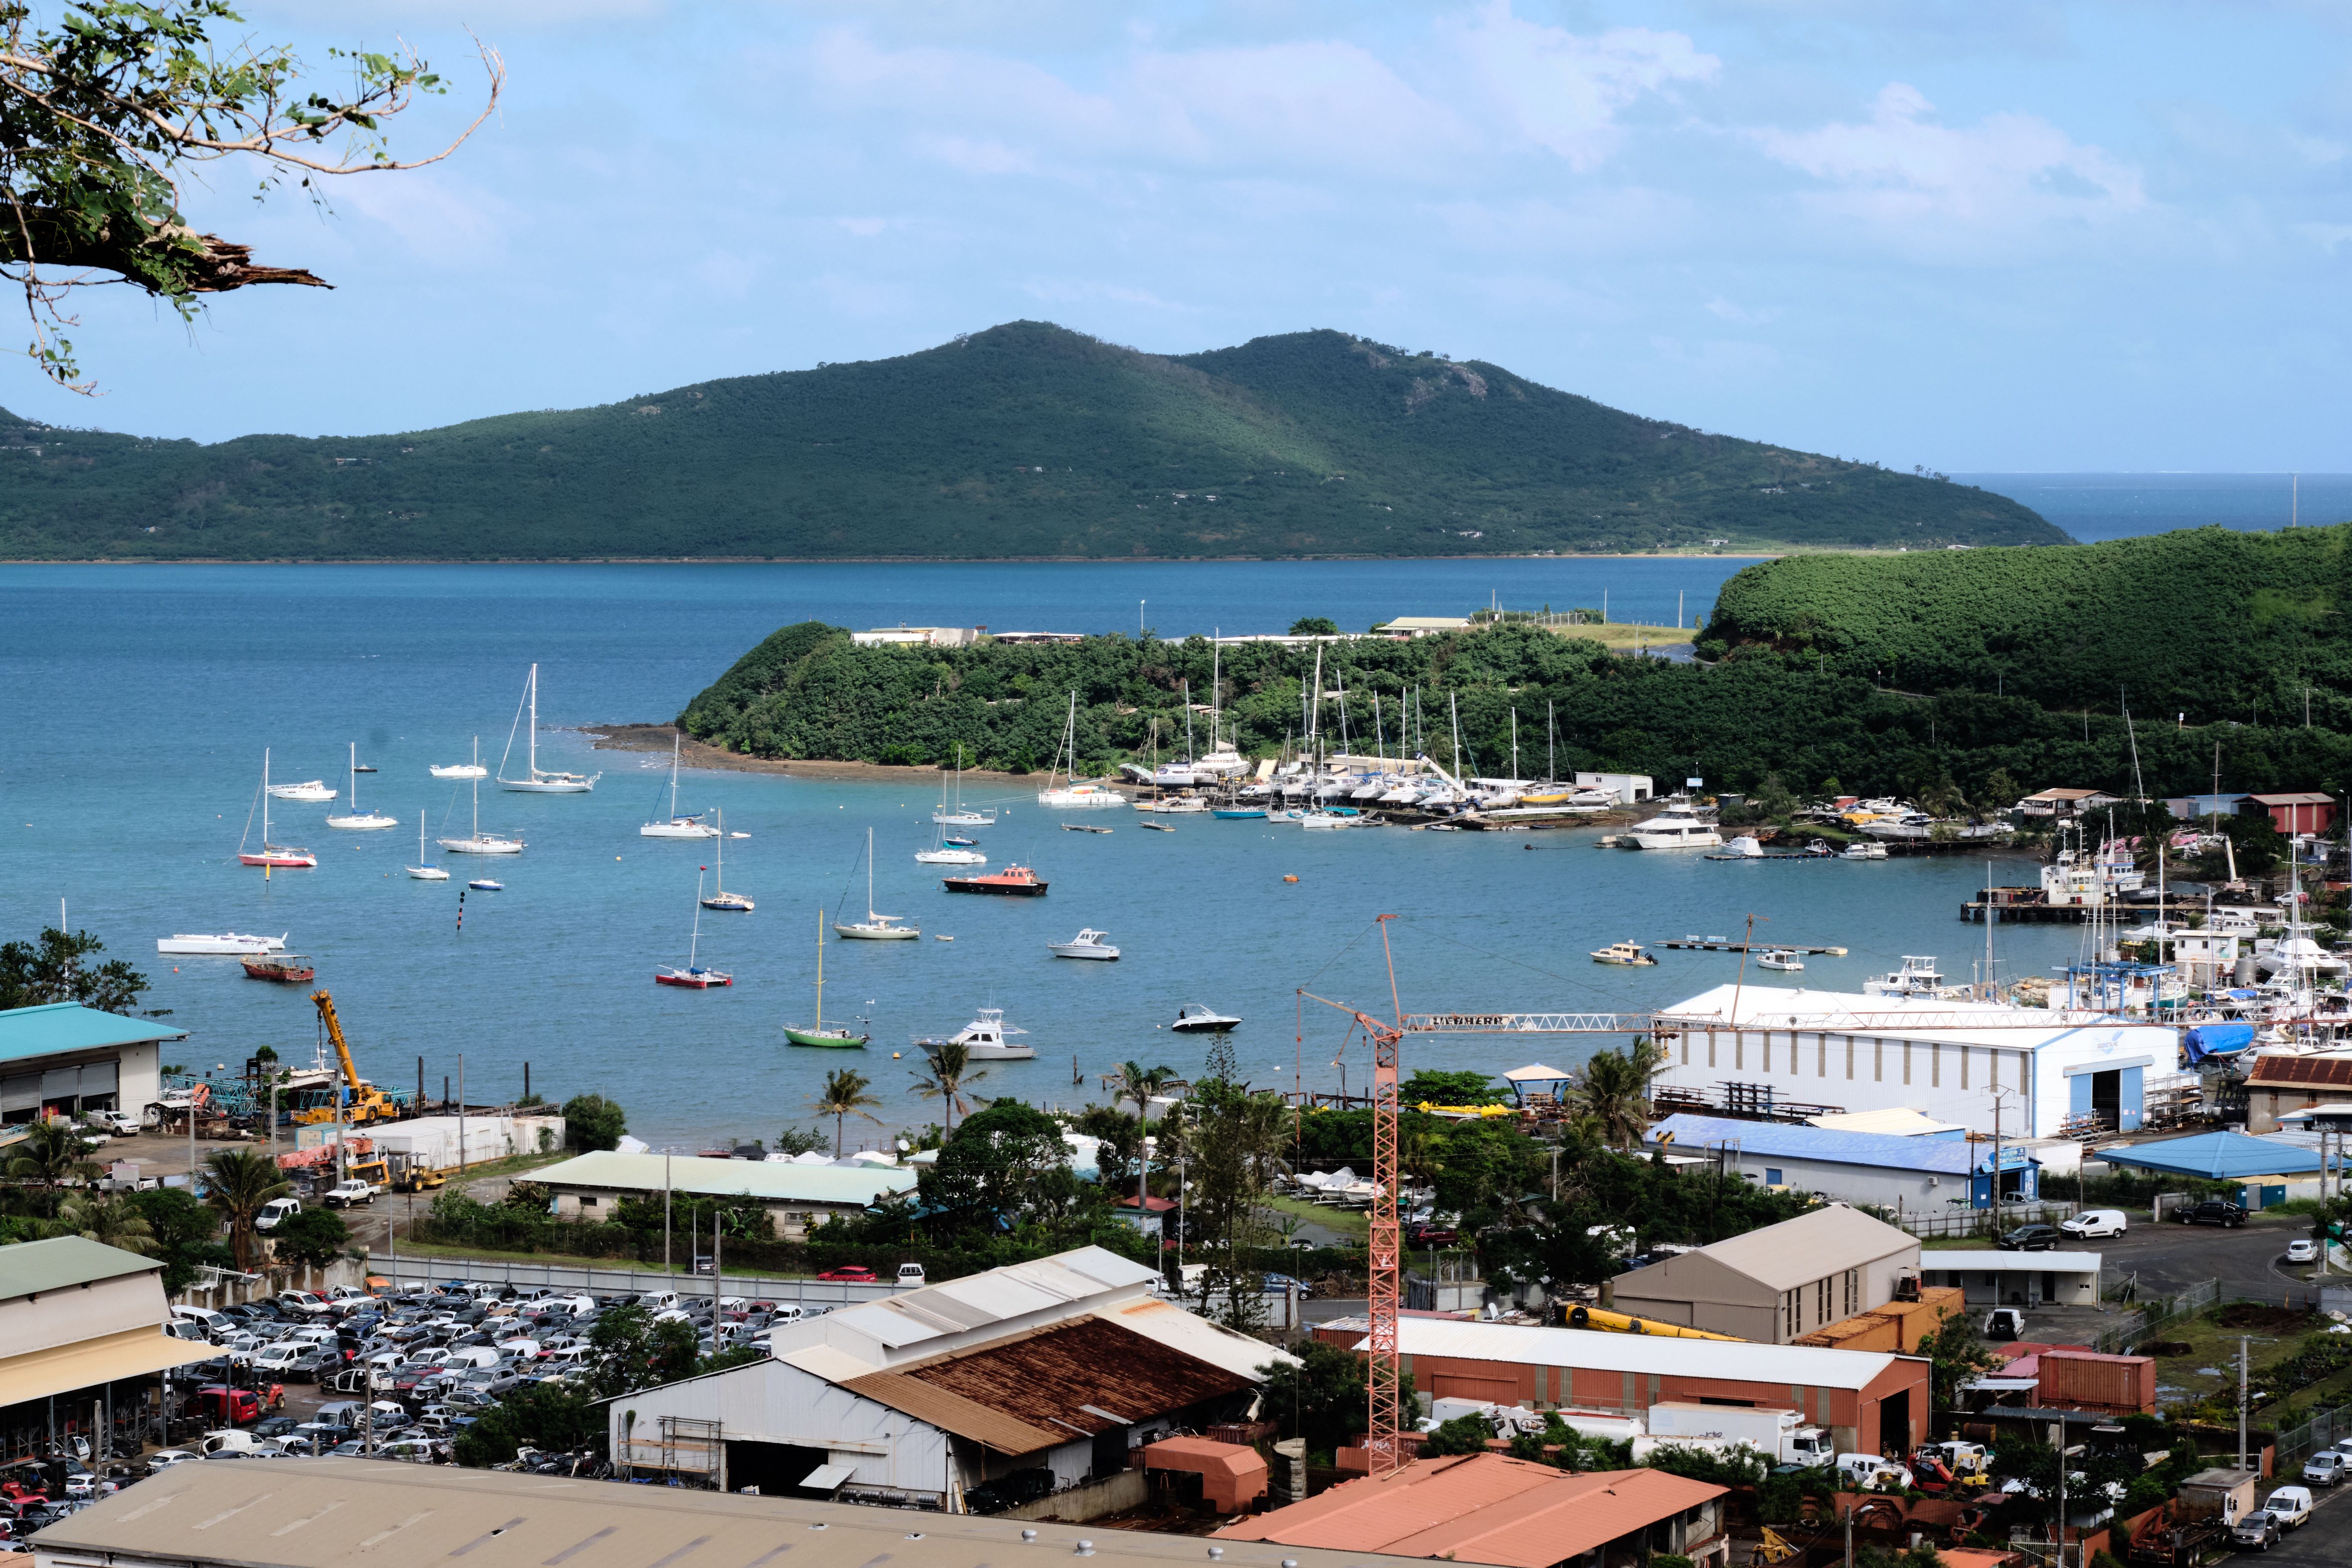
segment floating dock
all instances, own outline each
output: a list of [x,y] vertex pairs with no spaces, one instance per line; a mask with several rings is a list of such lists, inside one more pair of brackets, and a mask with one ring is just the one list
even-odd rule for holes
[[1848,948],[1836,946],[1812,946],[1786,942],[1747,943],[1710,938],[1686,938],[1650,944],[1670,949],[1719,952],[1763,952],[1784,951],[1808,956],[1847,956]]

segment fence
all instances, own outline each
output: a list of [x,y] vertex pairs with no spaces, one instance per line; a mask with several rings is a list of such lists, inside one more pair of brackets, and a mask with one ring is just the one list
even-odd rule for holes
[[[1993,1213],[1989,1207],[1937,1214],[1912,1211],[1873,1210],[1887,1220],[1921,1239],[1992,1236]],[[2055,1224],[2073,1216],[2077,1208],[2073,1203],[2052,1200],[2027,1204],[2003,1204],[2000,1216],[2004,1228],[2028,1224]]]
[[2342,1439],[2352,1438],[2352,1405],[2316,1413],[2302,1427],[2280,1429],[2275,1436],[2274,1471],[2283,1474],[2295,1470],[2312,1454]]
[[[505,1260],[478,1260],[429,1256],[376,1255],[369,1260],[373,1274],[404,1281],[436,1282],[446,1280],[493,1282],[612,1296],[662,1289],[690,1295],[709,1293],[714,1283],[709,1276],[539,1263]],[[715,1282],[722,1294],[835,1306],[879,1299],[898,1293],[893,1285],[766,1277],[728,1273]]]
[[2103,1354],[2117,1354],[2146,1338],[2152,1330],[2216,1305],[2221,1295],[2221,1280],[2213,1279],[2191,1287],[2170,1298],[2151,1298],[2140,1309],[2121,1319],[2095,1338],[2091,1349]]

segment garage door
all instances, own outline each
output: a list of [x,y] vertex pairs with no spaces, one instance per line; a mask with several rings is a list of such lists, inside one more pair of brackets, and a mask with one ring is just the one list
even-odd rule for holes
[[1519,1385],[1516,1379],[1478,1377],[1449,1374],[1438,1374],[1433,1377],[1432,1393],[1434,1397],[1465,1399],[1488,1403],[1515,1404],[1520,1397]]

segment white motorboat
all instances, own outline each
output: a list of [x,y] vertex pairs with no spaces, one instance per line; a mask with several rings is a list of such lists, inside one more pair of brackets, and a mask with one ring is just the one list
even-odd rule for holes
[[1243,1020],[1239,1018],[1220,1013],[1200,1004],[1188,1004],[1181,1008],[1176,1019],[1168,1026],[1173,1031],[1190,1033],[1223,1033],[1232,1030]]
[[1108,933],[1087,927],[1067,942],[1048,945],[1050,952],[1060,957],[1076,959],[1117,960],[1120,956],[1120,948],[1106,942]]
[[1846,845],[1839,853],[1839,858],[1846,860],[1885,860],[1888,858],[1888,852],[1884,843],[1867,841],[1855,841]]
[[396,818],[378,812],[362,810],[358,804],[356,791],[356,775],[358,770],[355,742],[351,744],[350,768],[351,812],[341,815],[329,814],[324,821],[330,829],[352,831],[373,831],[387,830],[397,826]]
[[[480,829],[478,820],[478,789],[483,773],[478,770],[470,781],[472,802],[472,820],[469,834],[462,838],[443,838],[436,841],[448,852],[487,855],[506,855],[521,853],[525,846],[521,840],[494,833],[485,834]],[[477,758],[478,755],[478,737],[474,742]]]
[[[1049,773],[1047,787],[1039,791],[1036,798],[1039,805],[1058,810],[1123,809],[1129,805],[1127,798],[1103,782],[1078,780],[1075,775],[1075,690],[1069,694],[1066,730]],[[1062,765],[1066,758],[1070,770],[1065,774]],[[1057,787],[1054,781],[1058,777],[1065,780]]]
[[865,920],[845,922],[836,918],[833,925],[836,936],[844,939],[874,940],[918,940],[921,934],[919,926],[904,923],[906,917],[876,913],[874,907],[873,829],[869,828],[866,858],[868,871],[868,908]]
[[[258,852],[249,852],[244,849],[245,839],[241,839],[238,857],[241,864],[266,868],[315,868],[318,863],[316,855],[305,848],[278,845],[271,841],[269,805],[273,793],[269,781],[269,751],[266,747],[264,772],[257,800],[262,821],[262,845]],[[247,833],[250,833],[251,815],[249,811]]]
[[677,812],[678,765],[682,737],[674,732],[672,762],[668,782],[669,815],[666,820],[650,821],[640,827],[640,835],[648,838],[701,840],[718,838],[721,830],[703,821],[699,815],[681,815]]
[[449,879],[449,871],[426,862],[425,843],[425,810],[420,807],[418,831],[418,864],[404,867],[409,877],[415,880],[431,881],[445,881]]
[[233,933],[215,934],[178,934],[156,940],[159,956],[246,956],[286,951],[287,935],[275,938]]
[[1765,854],[1759,841],[1750,834],[1742,834],[1733,838],[1726,843],[1722,853],[1710,857],[1717,859],[1747,859],[1764,858]]
[[1866,979],[1862,988],[1864,994],[1911,998],[1947,998],[1957,994],[1945,985],[1937,960],[1934,956],[1905,955],[1899,968],[1882,977]]
[[1798,953],[1790,948],[1770,948],[1761,953],[1756,959],[1759,967],[1784,972],[1803,971],[1805,965]]
[[948,1039],[919,1038],[912,1042],[918,1050],[932,1050],[949,1043],[962,1045],[968,1061],[1030,1060],[1036,1055],[1033,1047],[1014,1042],[1007,1037],[1022,1035],[1026,1031],[1004,1025],[1001,1008],[982,1008],[974,1019]]
[[1595,962],[1610,965],[1631,967],[1654,966],[1658,961],[1654,956],[1646,953],[1642,945],[1628,941],[1621,941],[1593,951],[1590,955]]
[[298,783],[269,786],[268,792],[275,799],[305,803],[329,803],[337,798],[337,792],[324,785],[322,780],[315,779]]
[[536,763],[536,701],[539,666],[534,662],[530,668],[523,705],[519,709],[516,725],[523,724],[527,708],[527,770],[525,776],[510,779],[505,776],[506,762],[510,754],[515,727],[511,727],[506,753],[502,755],[498,782],[507,790],[520,792],[555,793],[581,793],[592,790],[602,773],[588,775],[540,769]]
[[1656,815],[1637,825],[1630,833],[1619,836],[1621,844],[1630,841],[1633,847],[1643,850],[1712,849],[1722,846],[1723,841],[1715,822],[1704,816],[1701,808],[1689,801],[1675,800]]
[[448,766],[430,766],[428,771],[433,778],[457,780],[477,779],[488,777],[488,770],[476,762]]

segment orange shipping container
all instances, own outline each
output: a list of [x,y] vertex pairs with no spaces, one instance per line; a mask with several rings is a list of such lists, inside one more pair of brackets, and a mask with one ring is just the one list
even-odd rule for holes
[[2039,1399],[2045,1406],[2095,1408],[2122,1412],[2153,1412],[2156,1406],[2156,1363],[2151,1357],[2101,1354],[2088,1352],[2053,1350],[2039,1355]]

